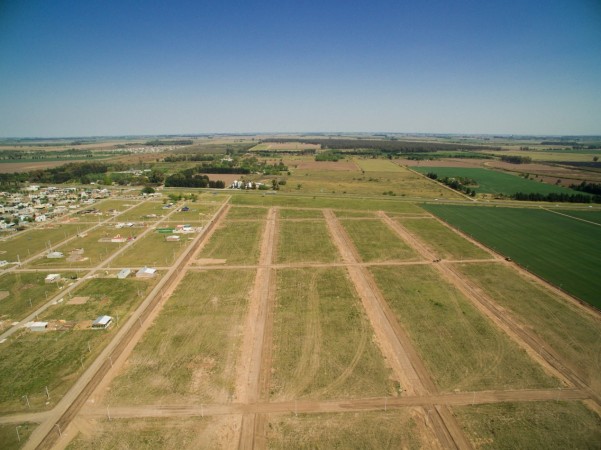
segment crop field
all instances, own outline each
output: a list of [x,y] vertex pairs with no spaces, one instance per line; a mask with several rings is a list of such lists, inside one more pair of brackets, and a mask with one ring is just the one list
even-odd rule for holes
[[389,160],[381,159],[367,159],[355,158],[354,161],[360,168],[362,170],[366,172],[402,172],[406,170],[394,163]]
[[396,217],[395,220],[421,239],[439,258],[456,260],[469,259],[492,259],[492,255],[448,228],[436,220],[429,218],[410,218]]
[[505,308],[543,339],[557,352],[569,362],[572,369],[586,380],[596,392],[601,393],[601,360],[598,355],[601,344],[601,327],[600,322],[532,281],[524,278],[510,268],[497,264],[462,264],[458,266],[461,271],[487,293],[500,305]]
[[322,210],[318,209],[287,209],[283,208],[279,210],[279,217],[282,219],[323,219],[323,214]]
[[[32,432],[36,427],[36,424],[30,423],[24,423],[19,425],[9,424],[0,425],[0,441],[4,450],[20,449],[27,440]],[[19,434],[17,436],[17,426]]]
[[266,220],[268,208],[242,207],[231,207],[228,212],[227,217],[228,220],[235,220],[239,219],[248,220]]
[[413,261],[420,260],[420,257],[384,223],[378,219],[364,220],[346,220],[342,219],[341,223],[351,238],[361,258],[365,262],[377,262],[398,260],[399,261]]
[[320,220],[317,219],[309,221],[282,221],[280,224],[280,230],[277,260],[280,263],[296,263],[300,262],[309,263],[320,263],[340,261],[340,257],[336,249],[332,243],[324,219]]
[[244,317],[247,307],[247,300],[254,278],[254,271],[229,270],[188,273],[173,295],[166,302],[160,315],[135,348],[122,372],[113,382],[108,401],[110,405],[161,403],[172,401],[188,403],[195,402],[227,401],[234,392],[235,366]]
[[551,387],[559,387],[559,381],[549,377],[529,356],[504,334],[497,329],[457,290],[443,281],[429,266],[405,266],[396,268],[384,267],[374,267],[370,269],[398,320],[408,332],[415,346],[440,389],[446,391],[458,390],[463,391],[489,389]]
[[164,234],[156,232],[151,233],[135,241],[133,245],[111,262],[111,266],[121,267],[128,266],[170,266],[189,243],[189,238],[193,238],[194,234],[179,234],[181,240],[177,241],[167,241],[166,237],[173,234]]
[[[138,221],[157,220],[155,219],[166,215],[174,209],[174,207],[164,208],[165,205],[160,202],[148,201],[143,203],[131,210],[118,216],[115,220],[119,222],[128,221]],[[147,217],[153,215],[157,216],[155,218]]]
[[230,222],[216,229],[215,233],[199,254],[199,259],[225,259],[227,264],[255,264],[258,262],[260,247],[260,237],[264,227],[264,222],[256,221],[249,221],[247,222]]
[[40,229],[40,228],[20,233],[5,241],[0,241],[0,259],[6,260],[10,262],[17,262],[17,256],[21,261],[42,251],[47,248],[49,244],[53,247],[60,242],[78,233],[78,230],[83,231],[88,227],[81,225],[57,225],[57,227]]
[[468,207],[426,204],[424,208],[503,255],[510,257],[524,267],[548,281],[598,308],[601,308],[601,280],[598,271],[601,266],[601,227],[542,210],[514,208]]
[[[43,256],[30,263],[29,265],[36,268],[92,267],[93,267],[118,250],[126,243],[104,242],[99,242],[100,239],[107,238],[111,238],[119,235],[125,238],[134,237],[142,231],[138,228],[126,228],[117,230],[111,227],[101,227],[89,232],[62,246],[54,248],[64,254],[63,258],[50,259]],[[82,248],[83,252],[79,257],[74,254]]]
[[532,158],[533,161],[567,162],[569,161],[590,162],[592,161],[593,155],[599,155],[599,150],[587,150],[586,152],[572,151],[573,150],[564,151],[556,149],[549,151],[513,151],[513,150],[497,152],[493,151],[486,151],[485,153],[498,156],[523,156]]
[[280,415],[274,415],[270,417],[270,424],[267,436],[268,448],[285,450],[290,448],[299,449],[355,449],[359,450],[370,449],[413,449],[428,448],[431,443],[418,433],[419,426],[417,422],[424,420],[408,409],[399,411],[352,413]]
[[256,193],[235,194],[230,202],[234,205],[257,205],[269,207],[275,206],[305,208],[327,208],[349,210],[378,211],[381,210],[402,213],[422,213],[423,211],[419,207],[412,203],[395,199],[380,199],[358,198],[341,198],[321,196],[297,196],[277,194],[264,196]]
[[343,269],[291,269],[277,270],[276,311],[274,321],[274,346],[271,393],[275,400],[298,398],[342,398],[360,395],[368,397],[374,396],[397,395],[399,386],[391,378],[391,372],[386,366],[379,350],[373,342],[371,326]]
[[413,169],[424,174],[431,172],[436,173],[439,178],[446,177],[464,177],[474,179],[479,185],[470,187],[478,193],[489,194],[503,194],[510,195],[518,192],[527,193],[539,193],[543,194],[556,193],[576,194],[576,191],[560,186],[543,183],[528,179],[515,175],[486,169],[478,168],[442,167],[414,167]]
[[452,408],[474,448],[491,449],[531,449],[535,448],[558,449],[589,449],[598,448],[601,441],[601,418],[579,402],[547,401],[549,402],[536,402],[489,404]]
[[18,321],[25,317],[58,292],[59,288],[71,282],[69,277],[78,275],[74,273],[61,273],[62,278],[60,282],[56,283],[45,283],[46,273],[14,272],[0,276],[0,293],[5,293],[0,301],[0,321]]
[[98,450],[131,449],[209,449],[219,448],[220,437],[218,433],[219,419],[211,418],[180,418],[178,419],[126,419],[115,421],[101,420],[94,423],[93,432],[79,433],[67,448],[69,450]]
[[565,215],[595,223],[601,225],[601,210],[580,210],[558,209],[553,209],[553,211]]
[[[58,306],[47,310],[40,316],[40,320],[64,320],[68,322],[91,321],[103,314],[119,316],[121,320],[108,330],[77,329],[67,325],[65,331],[50,331],[39,333],[19,330],[17,337],[3,344],[0,350],[0,413],[24,412],[27,407],[24,397],[27,394],[32,410],[52,409],[81,374],[84,368],[91,363],[113,336],[127,314],[129,314],[144,295],[151,284],[132,280],[94,279],[77,291],[76,295],[89,296],[93,299],[82,305],[69,305],[65,302]],[[48,400],[45,391],[46,386],[51,394]],[[139,288],[141,295],[136,295]]]

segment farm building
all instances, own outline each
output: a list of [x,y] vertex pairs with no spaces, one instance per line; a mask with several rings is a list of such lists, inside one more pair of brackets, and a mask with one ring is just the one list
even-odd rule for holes
[[60,274],[48,274],[45,278],[45,283],[47,283],[58,282],[61,278]]
[[91,325],[92,329],[105,329],[109,328],[112,323],[113,318],[112,317],[107,315],[102,315],[104,316],[99,316]]
[[48,326],[48,322],[43,322],[37,321],[35,322],[29,322],[24,326],[27,328],[31,331],[34,332],[41,332],[46,331]]
[[129,268],[124,268],[117,274],[117,278],[120,279],[124,279],[128,277],[130,275],[131,271]]
[[145,266],[137,271],[136,276],[138,278],[151,278],[155,276],[156,274],[156,269],[154,268],[149,268]]
[[61,252],[57,251],[52,251],[47,254],[46,258],[51,259],[57,259],[65,257],[63,256],[65,255]]

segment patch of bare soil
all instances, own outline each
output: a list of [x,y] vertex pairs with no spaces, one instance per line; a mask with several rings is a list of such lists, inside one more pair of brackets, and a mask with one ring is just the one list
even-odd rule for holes
[[72,298],[66,303],[69,305],[81,305],[87,303],[90,297],[88,296],[77,296]]
[[0,300],[1,300],[9,296],[9,292],[7,291],[0,291]]
[[245,176],[242,174],[216,174],[210,173],[212,174],[201,174],[201,175],[210,177],[209,178],[209,180],[214,181],[220,180],[224,182],[226,186],[226,187],[231,185],[233,181],[238,180]]
[[202,258],[195,261],[195,263],[199,265],[214,265],[225,264],[227,260],[225,259],[216,259],[206,258]]

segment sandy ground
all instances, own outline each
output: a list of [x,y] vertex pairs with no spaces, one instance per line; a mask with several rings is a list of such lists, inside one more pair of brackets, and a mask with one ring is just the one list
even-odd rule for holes
[[289,168],[299,170],[312,170],[335,171],[357,171],[359,170],[357,166],[354,162],[350,161],[289,161],[288,164]]

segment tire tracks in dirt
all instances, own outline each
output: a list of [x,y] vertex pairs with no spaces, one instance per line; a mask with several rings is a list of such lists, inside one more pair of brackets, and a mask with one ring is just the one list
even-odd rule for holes
[[[414,348],[408,335],[401,326],[379,290],[375,281],[366,268],[356,264],[360,258],[351,240],[332,210],[326,209],[324,213],[332,239],[342,256],[343,261],[348,263],[347,270],[364,306],[366,312],[371,323],[383,354],[388,361],[406,393],[410,395],[424,395],[437,393],[437,389],[424,364]],[[443,447],[448,448],[470,449],[471,445],[464,435],[455,419],[445,406],[440,406],[431,403],[425,409],[432,429]]]

